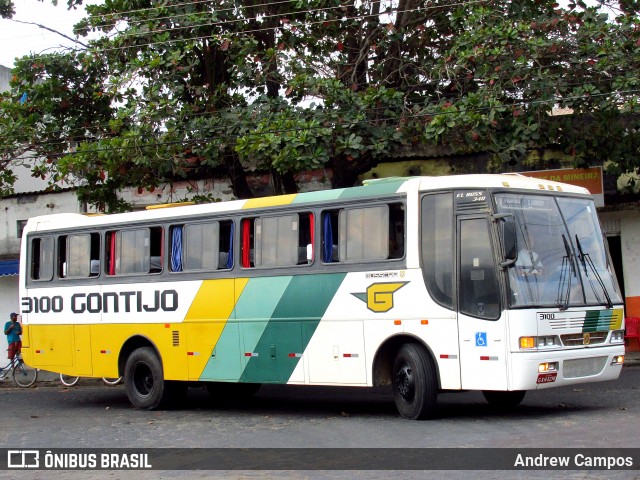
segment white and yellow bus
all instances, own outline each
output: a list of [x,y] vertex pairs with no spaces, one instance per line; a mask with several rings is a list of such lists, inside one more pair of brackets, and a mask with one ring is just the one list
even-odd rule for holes
[[488,402],[511,407],[521,402],[526,391],[618,378],[624,359],[623,304],[592,200],[584,188],[514,175],[465,175],[441,177],[393,178],[368,182],[362,187],[98,216],[63,214],[31,218],[24,231],[21,256],[21,305],[24,359],[29,365],[65,374],[95,377],[124,377],[127,396],[135,407],[154,409],[184,396],[188,385],[201,381],[213,395],[251,394],[261,384],[320,385],[365,387],[391,385],[399,414],[410,419],[426,418],[434,414],[438,391],[482,390]]

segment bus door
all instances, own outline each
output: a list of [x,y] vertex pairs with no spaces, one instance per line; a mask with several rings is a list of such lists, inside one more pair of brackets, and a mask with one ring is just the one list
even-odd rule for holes
[[459,336],[461,383],[462,389],[500,390],[507,388],[507,364],[506,357],[507,347],[506,320],[501,311],[501,298],[498,278],[498,268],[494,251],[494,243],[491,231],[491,219],[486,211],[478,214],[457,215],[457,309]]

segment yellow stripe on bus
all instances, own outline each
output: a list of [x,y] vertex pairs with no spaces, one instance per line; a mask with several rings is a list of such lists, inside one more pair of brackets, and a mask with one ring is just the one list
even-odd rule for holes
[[248,199],[242,208],[245,209],[276,206],[284,205],[288,205],[292,203],[297,194],[290,194],[286,195],[271,197],[267,197]]
[[212,320],[227,320],[231,314],[239,297],[248,281],[248,277],[243,279],[231,279],[209,280],[203,281],[184,319],[185,322],[209,322]]
[[248,278],[208,280],[203,281],[186,315],[184,322],[186,337],[186,352],[188,364],[188,375],[190,380],[198,380],[207,364],[227,322],[231,315],[238,299],[248,282]]

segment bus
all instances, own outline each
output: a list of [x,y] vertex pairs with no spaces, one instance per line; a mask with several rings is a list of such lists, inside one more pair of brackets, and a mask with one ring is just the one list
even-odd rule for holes
[[220,399],[252,395],[263,384],[389,387],[400,415],[411,420],[434,416],[439,392],[479,390],[491,405],[516,407],[528,391],[618,378],[624,361],[624,323],[623,302],[592,198],[585,188],[511,174],[376,179],[357,187],[197,205],[184,205],[111,215],[56,214],[29,219],[21,246],[20,308],[24,327],[23,356],[28,365],[65,374],[100,378],[123,376],[127,397],[136,408],[157,409],[179,401],[196,382]]

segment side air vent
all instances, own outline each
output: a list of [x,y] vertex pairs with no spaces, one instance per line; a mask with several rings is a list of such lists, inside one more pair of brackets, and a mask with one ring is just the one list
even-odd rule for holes
[[172,331],[172,335],[173,345],[174,347],[178,347],[180,344],[180,338],[179,331]]

